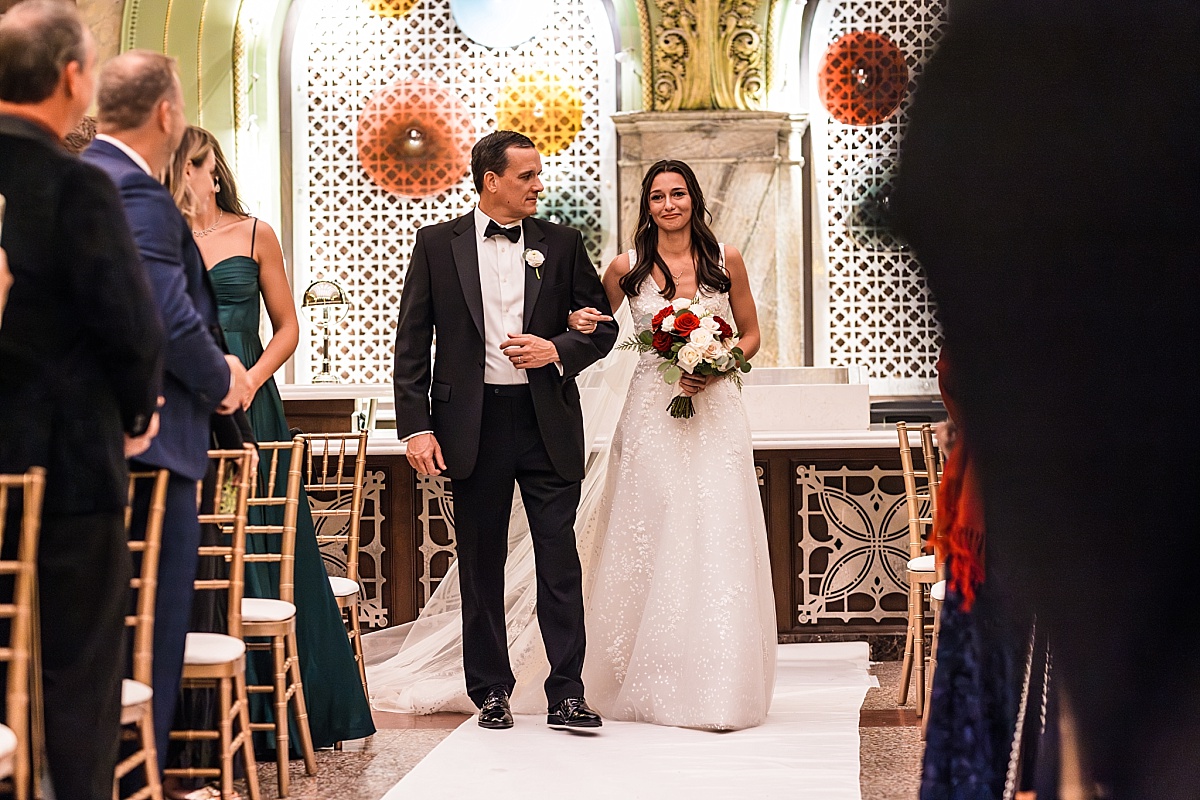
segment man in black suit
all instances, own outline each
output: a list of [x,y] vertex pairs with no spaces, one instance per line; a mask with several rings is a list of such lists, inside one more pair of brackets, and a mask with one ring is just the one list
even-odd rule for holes
[[[246,392],[246,371],[237,358],[224,352],[213,290],[192,233],[165,186],[154,176],[163,174],[186,129],[181,86],[171,57],[135,49],[110,60],[101,71],[97,95],[99,133],[82,158],[107,173],[116,185],[167,332],[161,432],[149,450],[136,460],[140,466],[170,469],[158,578],[153,675],[155,729],[160,763],[164,764],[182,671],[184,644],[189,626],[200,538],[196,501],[196,483],[207,473],[215,411],[217,423],[228,423]],[[237,434],[227,446],[242,446]]]
[[1086,764],[1116,798],[1200,798],[1200,639],[1193,634],[1200,607],[1195,585],[1200,543],[1195,504],[1200,468],[1197,298],[1200,294],[1200,81],[1200,5],[1172,0],[1119,3],[1090,0],[961,0],[951,3],[949,28],[914,97],[895,198],[901,223],[930,279],[961,393],[962,414],[982,483],[986,513],[988,581],[996,579],[1032,607],[1041,629],[1048,629],[1058,679],[1075,717]]
[[[590,306],[609,314],[609,304],[578,231],[533,217],[542,188],[540,157],[532,141],[517,132],[499,131],[482,138],[472,150],[472,174],[480,197],[478,207],[458,219],[420,229],[401,298],[394,371],[398,435],[407,442],[409,463],[420,473],[450,477],[455,500],[457,553],[462,589],[465,670],[468,694],[481,709],[479,725],[504,729],[513,726],[508,700],[515,683],[508,657],[503,602],[508,529],[514,482],[521,488],[536,554],[538,619],[552,670],[545,684],[552,727],[598,727],[602,721],[585,703],[581,675],[585,645],[581,574],[573,528],[585,463],[582,413],[574,377],[611,350],[617,334],[615,322],[601,322],[590,336],[566,328],[570,310]],[[430,352],[436,330],[437,357],[431,373]]]
[[111,182],[103,173],[67,154],[60,139],[77,125],[91,101],[95,46],[72,3],[28,0],[0,17],[0,191],[8,200],[2,239],[15,279],[0,331],[0,472],[13,473],[39,464],[48,469],[38,566],[41,608],[46,739],[50,775],[59,798],[109,800],[117,754],[121,679],[125,666],[124,623],[131,567],[124,525],[128,473],[125,458],[145,450],[153,433],[164,337],[147,281]]

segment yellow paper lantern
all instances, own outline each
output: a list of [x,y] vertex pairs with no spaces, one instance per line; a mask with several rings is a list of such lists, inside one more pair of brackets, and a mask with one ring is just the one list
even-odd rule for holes
[[372,11],[380,16],[398,18],[403,16],[415,6],[419,0],[363,0]]
[[517,131],[529,137],[543,155],[553,155],[567,148],[582,129],[582,100],[580,90],[561,75],[538,70],[513,74],[500,91],[497,113],[497,128]]

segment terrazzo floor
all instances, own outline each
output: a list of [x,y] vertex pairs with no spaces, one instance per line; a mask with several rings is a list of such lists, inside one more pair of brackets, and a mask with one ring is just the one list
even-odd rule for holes
[[[318,776],[305,777],[301,761],[292,761],[290,797],[300,800],[378,800],[444,738],[467,717],[459,714],[443,714],[424,717],[376,712],[377,733],[371,738],[345,743],[342,751],[324,750],[317,753]],[[912,700],[906,707],[897,707],[895,701],[900,672],[899,661],[875,663],[870,671],[879,678],[880,687],[869,689],[863,704],[860,725],[861,778],[862,800],[913,800],[917,797],[922,749],[919,722]],[[259,777],[263,800],[277,799],[275,764],[260,763]]]

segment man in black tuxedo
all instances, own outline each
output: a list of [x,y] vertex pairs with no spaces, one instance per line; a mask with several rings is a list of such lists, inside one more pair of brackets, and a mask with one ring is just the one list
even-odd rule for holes
[[[167,332],[161,432],[151,447],[136,460],[140,466],[170,470],[158,576],[153,672],[155,730],[160,764],[164,764],[181,677],[185,639],[189,627],[200,537],[196,500],[196,482],[206,476],[215,425],[225,431],[224,447],[241,447],[242,439],[231,420],[246,392],[246,372],[239,359],[224,352],[214,293],[192,233],[165,186],[155,176],[163,174],[186,129],[182,93],[173,58],[135,49],[108,61],[101,72],[98,89],[98,135],[82,158],[107,173],[115,182]],[[135,497],[135,511],[145,505]]]
[[1196,364],[1200,335],[1196,306],[1200,290],[1200,102],[1200,4],[1170,0],[1118,3],[1093,0],[959,0],[950,4],[949,27],[915,94],[895,199],[902,226],[928,275],[961,391],[962,413],[983,488],[987,533],[986,571],[1032,607],[1053,648],[1056,676],[1074,715],[1087,767],[1110,789],[1109,798],[1200,798],[1200,639],[1193,634],[1200,607],[1195,585],[1200,549],[1195,500],[1200,472],[1200,376]]
[[[468,694],[481,709],[480,726],[505,729],[513,726],[508,700],[515,683],[508,657],[503,604],[505,562],[514,480],[521,490],[536,551],[537,614],[551,668],[545,687],[552,727],[598,727],[602,721],[585,703],[581,675],[585,645],[581,574],[573,527],[586,460],[582,413],[574,377],[611,350],[618,332],[614,322],[601,322],[590,336],[566,328],[570,310],[590,306],[610,314],[608,302],[579,231],[532,217],[542,188],[540,155],[527,136],[500,130],[481,139],[472,150],[472,175],[480,197],[477,208],[457,219],[420,229],[400,302],[394,373],[398,435],[407,442],[408,461],[420,474],[449,476],[455,499],[457,553],[462,589],[465,670]],[[438,354],[431,373],[430,354],[435,331]]]
[[[119,733],[121,679],[125,668],[124,621],[131,572],[124,525],[128,472],[125,458],[146,450],[155,429],[164,333],[113,184],[103,173],[68,154],[60,139],[77,125],[91,101],[96,47],[72,3],[29,0],[0,17],[0,192],[8,199],[2,239],[15,280],[0,330],[0,472],[14,473],[38,464],[48,470],[38,562],[41,610],[46,743],[49,771],[58,798],[110,799]],[[10,509],[9,525],[14,525],[19,509]]]

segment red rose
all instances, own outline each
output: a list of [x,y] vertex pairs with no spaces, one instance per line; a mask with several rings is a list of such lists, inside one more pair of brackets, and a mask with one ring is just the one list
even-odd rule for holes
[[654,328],[658,328],[664,319],[671,314],[674,310],[672,306],[668,306],[660,311],[652,318],[652,325]]
[[655,350],[661,353],[666,353],[670,351],[673,343],[673,336],[667,332],[661,330],[654,332],[652,345]]
[[720,316],[714,316],[714,320],[719,326],[721,339],[726,339],[732,337],[733,331],[730,325]]
[[686,337],[699,326],[700,321],[697,316],[688,310],[677,316],[674,322],[674,330],[681,336]]

